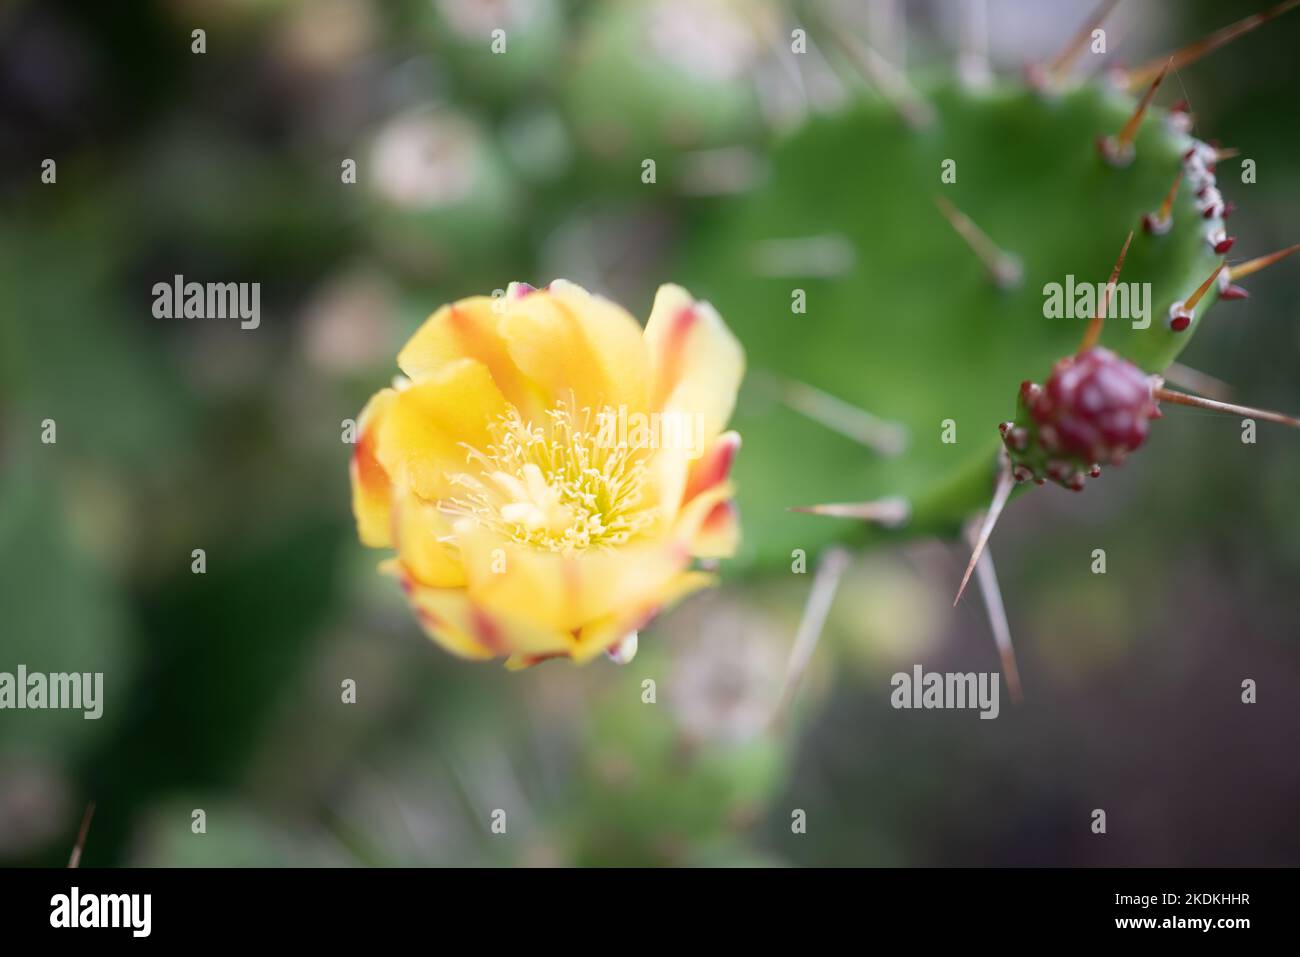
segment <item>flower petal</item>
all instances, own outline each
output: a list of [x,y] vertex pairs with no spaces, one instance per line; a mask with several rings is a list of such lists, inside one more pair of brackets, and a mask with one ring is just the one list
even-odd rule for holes
[[567,651],[563,653],[558,652],[542,654],[536,654],[516,653],[509,656],[504,665],[508,670],[515,671],[530,668],[543,661],[559,658],[569,658]]
[[740,541],[740,531],[739,514],[734,502],[728,499],[716,503],[706,516],[699,528],[691,547],[692,555],[702,559],[725,558],[734,556]]
[[352,504],[360,541],[368,547],[389,547],[391,543],[391,514],[392,498],[390,476],[375,456],[377,431],[396,398],[396,391],[383,388],[370,399],[358,418],[358,436],[350,462]]
[[497,614],[526,608],[530,618],[546,629],[571,634],[592,620],[602,618],[621,608],[637,606],[662,592],[690,559],[685,547],[669,541],[604,551],[592,551],[572,556],[515,545],[466,520],[455,524],[469,593],[484,609]]
[[417,618],[426,634],[445,649],[459,657],[476,660],[484,660],[495,656],[496,652],[473,637],[465,626],[467,620],[463,610],[467,600],[462,589],[433,589],[419,584],[398,560],[390,560],[380,566],[381,571],[398,579]]
[[481,296],[468,298],[440,308],[428,318],[407,342],[397,357],[397,363],[404,373],[417,383],[434,377],[449,364],[463,358],[475,359],[486,366],[498,388],[507,399],[527,415],[534,415],[542,409],[540,391],[516,366],[500,333],[499,323],[504,312],[505,300]]
[[647,596],[640,601],[587,624],[580,631],[572,655],[575,662],[586,662],[619,643],[631,632],[641,630],[659,613],[693,592],[712,585],[717,579],[705,572],[687,571],[678,574],[652,597]]
[[[721,517],[714,514],[717,505],[729,501],[733,492],[732,485],[726,481],[714,485],[696,495],[682,507],[673,529],[673,538],[688,554],[698,557],[726,557],[732,553],[713,554],[713,548],[719,543],[710,538],[713,534],[723,530],[723,526],[717,524],[709,526],[710,522],[722,522]],[[700,547],[706,551],[700,552]]]
[[492,613],[478,606],[462,588],[430,588],[417,582],[402,568],[399,573],[409,600],[426,632],[441,645],[461,657],[479,659],[519,655],[531,657],[567,654],[574,642],[571,636],[547,631],[517,615]]
[[499,329],[518,368],[542,387],[553,403],[573,394],[580,405],[595,408],[624,405],[635,411],[646,410],[649,384],[649,360],[638,322],[619,306],[563,280],[556,280],[550,287],[508,302]]
[[682,502],[688,502],[699,494],[727,480],[736,456],[741,446],[741,437],[736,431],[728,431],[719,436],[700,458],[692,463],[682,498]]
[[441,368],[429,378],[399,392],[378,430],[376,457],[393,480],[428,501],[436,501],[452,493],[449,475],[467,471],[467,445],[482,450],[490,442],[489,423],[507,410],[506,400],[495,384],[486,366],[473,359],[459,359]]
[[465,583],[465,576],[453,543],[449,541],[452,531],[450,519],[436,505],[420,498],[411,491],[407,491],[394,510],[394,544],[404,567],[418,583],[428,586],[442,588],[462,587]]
[[647,502],[657,503],[661,516],[662,528],[668,528],[672,526],[680,509],[693,461],[688,450],[681,448],[658,449],[648,463]]
[[694,300],[684,289],[674,284],[659,287],[645,331],[645,338],[650,348],[652,374],[650,396],[653,409],[703,415],[703,440],[707,443],[720,434],[730,417],[744,370],[744,355],[740,344],[711,305]]

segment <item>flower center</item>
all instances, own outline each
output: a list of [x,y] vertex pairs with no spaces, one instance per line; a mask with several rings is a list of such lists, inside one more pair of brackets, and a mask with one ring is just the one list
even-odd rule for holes
[[514,405],[488,425],[491,441],[484,450],[467,446],[467,463],[478,467],[477,473],[456,473],[449,480],[464,491],[439,504],[449,514],[469,517],[517,544],[568,554],[620,546],[655,523],[658,510],[642,503],[647,462],[644,451],[612,440],[608,425],[614,412],[607,407],[598,414],[570,399],[548,411],[543,425],[526,422]]

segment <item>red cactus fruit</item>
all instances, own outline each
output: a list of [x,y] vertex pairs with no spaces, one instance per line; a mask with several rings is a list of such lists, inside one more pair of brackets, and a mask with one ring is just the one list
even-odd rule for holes
[[1151,419],[1160,416],[1158,404],[1153,395],[1153,379],[1134,364],[1101,347],[1092,347],[1074,356],[1064,358],[1055,365],[1045,387],[1032,390],[1025,403],[1038,428],[1038,438],[1046,451],[1075,459],[1089,468],[1094,463],[1119,464],[1145,441]]

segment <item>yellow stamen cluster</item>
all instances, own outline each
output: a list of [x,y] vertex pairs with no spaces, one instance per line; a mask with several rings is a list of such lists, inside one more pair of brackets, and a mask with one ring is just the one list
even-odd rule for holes
[[439,503],[448,514],[472,518],[515,543],[570,555],[593,549],[613,549],[655,525],[657,510],[644,504],[646,465],[644,451],[609,441],[609,430],[599,427],[615,413],[607,407],[600,415],[570,399],[549,410],[543,426],[527,422],[513,405],[488,426],[492,441],[482,450],[467,446],[467,462],[479,471],[453,474],[449,480],[465,492]]

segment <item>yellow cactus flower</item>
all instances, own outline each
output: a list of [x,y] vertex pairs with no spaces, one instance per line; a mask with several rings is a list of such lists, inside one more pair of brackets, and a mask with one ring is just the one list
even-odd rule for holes
[[396,360],[405,377],[372,397],[361,414],[351,468],[353,507],[362,544],[398,553],[381,567],[398,577],[425,631],[447,650],[470,659],[506,656],[508,667],[523,667],[553,656],[584,662],[604,651],[617,661],[631,660],[639,630],[663,607],[712,581],[692,560],[732,556],[740,535],[728,474],[741,440],[735,432],[724,432],[743,373],[743,350],[714,309],[675,285],[660,287],[644,330],[623,308],[559,279],[544,289],[513,283],[502,298],[467,298],[437,310],[403,347]]

